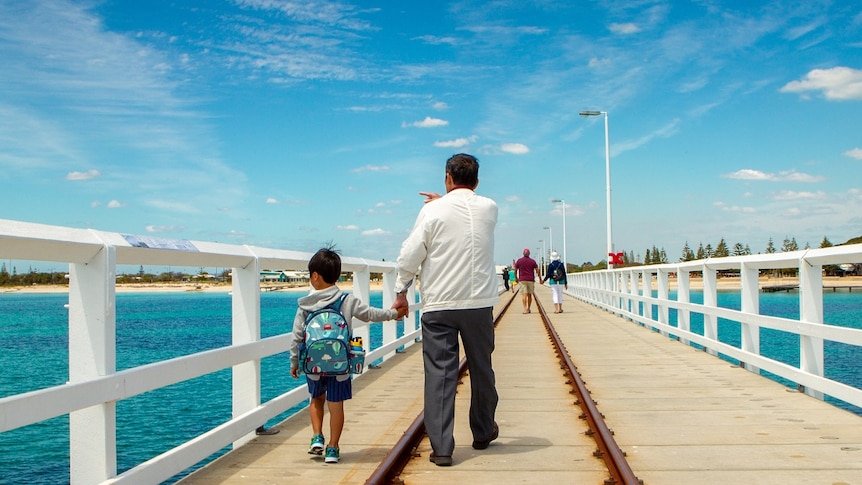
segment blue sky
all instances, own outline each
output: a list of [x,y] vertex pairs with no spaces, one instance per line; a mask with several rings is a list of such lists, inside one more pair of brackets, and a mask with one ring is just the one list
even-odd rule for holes
[[817,247],[825,235],[835,244],[862,234],[862,2],[632,1],[450,1],[446,2],[237,0],[131,1],[0,0],[0,218],[143,235],[313,251],[332,240],[345,254],[392,261],[424,201],[418,191],[443,191],[443,162],[454,153],[467,151],[481,160],[479,193],[495,199],[500,207],[495,259],[504,265],[524,249],[563,248],[563,212],[554,199],[565,200],[567,256],[573,264],[606,258],[604,119],[578,117],[584,108],[609,112],[614,246],[641,255],[654,244],[676,261],[684,244],[742,243],[761,253],[771,237],[779,248],[786,236]]

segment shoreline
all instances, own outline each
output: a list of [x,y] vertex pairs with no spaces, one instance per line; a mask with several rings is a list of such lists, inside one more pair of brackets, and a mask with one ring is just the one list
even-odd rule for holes
[[[163,283],[143,284],[116,284],[116,293],[198,292],[232,292],[232,285],[228,284]],[[9,293],[31,294],[52,293],[68,293],[68,285],[36,285],[25,287],[0,287],[0,294]],[[823,288],[862,288],[862,276],[823,277]],[[773,277],[763,276],[759,278],[761,289],[770,287],[792,285],[798,285],[798,277]],[[266,284],[261,286],[263,292],[275,291],[286,292],[310,292],[310,285]],[[730,291],[737,291],[741,289],[741,283],[739,278],[731,277],[717,278],[717,290]],[[703,280],[699,277],[691,277],[690,282],[690,290],[703,290]],[[352,282],[340,282],[336,285],[343,290],[352,290],[353,286]],[[670,290],[676,290],[678,286],[676,278],[670,277],[668,284]],[[382,289],[382,282],[371,282],[371,290],[378,291]],[[657,281],[653,279],[651,288],[658,289]],[[268,288],[280,288],[272,291]]]
[[[227,293],[232,291],[232,284],[205,284],[183,283],[157,283],[149,284],[135,283],[133,284],[116,284],[116,293],[154,293],[171,292],[176,293],[185,292],[208,293]],[[8,293],[29,294],[68,293],[69,289],[68,285],[35,285],[33,286],[20,286],[0,287],[0,294]],[[267,284],[261,286],[263,292],[277,291],[282,292],[310,292],[310,285]],[[340,282],[336,285],[343,290],[353,290],[353,282]],[[374,281],[371,285],[371,290],[381,290],[382,284]],[[278,288],[278,290],[272,290],[268,288]]]

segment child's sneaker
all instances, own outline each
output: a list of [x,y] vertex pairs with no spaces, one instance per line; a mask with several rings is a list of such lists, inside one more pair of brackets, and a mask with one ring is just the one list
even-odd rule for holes
[[338,463],[340,458],[340,453],[338,447],[326,447],[325,459],[325,463]]
[[308,452],[309,454],[320,455],[323,453],[325,440],[324,436],[321,434],[315,434],[312,438]]

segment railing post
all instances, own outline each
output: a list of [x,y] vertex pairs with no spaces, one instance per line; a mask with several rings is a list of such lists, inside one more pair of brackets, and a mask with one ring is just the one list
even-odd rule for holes
[[649,270],[645,269],[642,272],[642,295],[645,299],[642,308],[642,316],[648,320],[652,320],[652,305],[651,301],[652,295],[652,274]]
[[[627,312],[631,312],[631,301],[629,297],[630,291],[630,279],[631,277],[629,271],[624,271],[620,273],[620,292],[621,310]],[[629,317],[624,317],[627,319]]]
[[[390,308],[394,300],[396,277],[397,277],[396,270],[383,273],[382,290],[382,308]],[[384,323],[384,341],[389,335],[393,341],[398,338],[397,331],[397,321],[388,321]],[[412,314],[405,316],[403,328],[405,334],[413,329],[408,328],[407,322]]]
[[[690,303],[690,273],[686,270],[679,269],[677,273],[677,300],[681,303]],[[690,310],[679,309],[678,312],[678,329],[686,331],[690,331]],[[680,337],[680,341],[687,345],[691,342],[688,339]]]
[[[394,300],[395,275],[393,271],[392,273],[383,273],[383,278],[382,287],[383,292],[382,297],[382,308],[390,308]],[[382,322],[382,331],[383,343],[388,343],[397,340],[397,322],[393,320]],[[383,357],[387,359],[395,354],[394,350]]]
[[[822,265],[812,265],[801,257],[799,264],[799,278],[800,320],[809,323],[823,324]],[[824,347],[823,338],[804,335],[800,335],[800,368],[807,373],[818,376],[824,376]],[[804,393],[823,400],[823,393],[806,388]]]
[[[98,377],[116,373],[116,319],[115,296],[116,270],[116,249],[112,246],[106,245],[90,262],[70,264],[69,299],[69,383],[84,382]],[[116,449],[116,402],[108,402],[70,413],[70,476],[72,485],[100,483],[116,475],[117,466]]]
[[[711,269],[704,265],[702,270],[703,278],[703,298],[705,307],[717,307],[717,270]],[[704,337],[714,342],[718,342],[717,318],[712,312],[704,314],[703,318],[704,322]],[[718,351],[711,347],[706,349],[709,354],[717,356]]]
[[[658,315],[658,322],[667,325],[669,322],[669,310],[668,306],[669,294],[669,274],[667,270],[659,270],[657,274],[658,286],[657,284],[659,302]],[[659,330],[660,334],[667,336],[668,332],[661,328]]]
[[[232,268],[232,345],[239,345],[260,340],[260,261],[255,258],[243,268],[236,267]],[[261,394],[261,379],[260,360],[255,360],[232,366],[232,408],[233,418],[254,409],[260,404]],[[234,449],[253,439],[255,432],[251,431],[234,442]]]
[[[639,273],[635,271],[632,271],[629,292],[632,297],[635,297],[639,295]],[[641,305],[639,301],[632,299],[631,302],[631,308],[630,310],[633,314],[640,315],[641,309]]]
[[[743,263],[740,270],[741,290],[741,311],[745,313],[754,314],[759,314],[759,268],[755,267],[750,264]],[[757,325],[743,322],[741,325],[741,349],[760,356],[760,327]],[[745,369],[758,374],[761,369],[749,363],[743,363]]]
[[[360,300],[367,304],[370,304],[370,273],[369,269],[365,268],[353,272],[353,295]],[[354,319],[351,323],[353,330],[353,336],[362,338],[363,346],[367,354],[371,347],[370,332],[369,325],[357,326],[358,320]],[[366,362],[366,365],[370,365],[372,362]]]

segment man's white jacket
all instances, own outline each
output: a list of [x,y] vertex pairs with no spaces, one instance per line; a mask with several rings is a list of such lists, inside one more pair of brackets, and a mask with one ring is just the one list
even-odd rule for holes
[[483,308],[495,305],[498,301],[498,280],[493,259],[494,249],[494,234],[498,211],[496,203],[491,199],[477,195],[470,189],[456,188],[440,198],[425,204],[419,214],[410,235],[403,243],[397,262],[398,274],[395,286],[396,291],[401,291],[409,286],[418,273],[424,311]]

